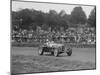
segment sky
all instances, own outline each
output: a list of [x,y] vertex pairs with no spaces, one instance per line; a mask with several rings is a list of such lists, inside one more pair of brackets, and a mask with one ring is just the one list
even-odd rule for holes
[[40,10],[44,12],[49,12],[49,10],[54,10],[58,13],[62,10],[64,10],[67,14],[71,14],[71,13],[73,9],[74,8],[80,6],[81,6],[87,17],[87,19],[89,15],[92,10],[93,10],[94,6],[89,6],[77,5],[73,5],[65,4],[67,5],[63,4],[56,4],[52,3],[54,4],[49,3],[45,3],[33,2],[26,2],[16,1],[12,1],[12,11],[16,11],[27,8],[30,9]]

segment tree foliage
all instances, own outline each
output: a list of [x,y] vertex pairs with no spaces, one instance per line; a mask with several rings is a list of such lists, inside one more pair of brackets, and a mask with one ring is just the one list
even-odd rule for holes
[[15,27],[14,26],[19,28],[24,29],[28,29],[32,28],[34,31],[38,25],[39,26],[43,28],[44,29],[49,29],[50,26],[52,30],[53,29],[60,29],[61,26],[64,26],[66,29],[68,27],[67,24],[66,20],[58,14],[57,13],[55,10],[50,10],[49,13],[45,13],[41,11],[37,11],[33,9],[24,9],[16,12],[12,11],[12,25],[14,25],[11,27]]
[[[85,24],[87,21],[86,15],[85,14],[81,7],[75,7],[69,16],[69,14],[65,14],[67,13],[63,10],[60,11],[60,13],[58,13],[54,10],[51,10],[47,13],[45,13],[41,11],[33,9],[24,9],[17,11],[12,11],[12,28],[15,30],[23,29],[27,29],[27,30],[31,29],[35,31],[36,31],[36,28],[39,27],[40,27],[44,30],[50,30],[48,29],[53,30],[60,30],[62,27],[64,30],[68,28],[69,24],[71,26],[70,24],[74,24],[72,25],[79,24]],[[92,25],[92,26],[95,25],[95,13],[96,12],[92,11],[90,17],[89,15],[88,23]]]
[[89,26],[96,27],[96,8],[94,8],[91,12],[89,18],[88,19],[88,23],[91,25]]
[[86,16],[82,8],[83,7],[76,7],[72,10],[71,15],[70,22],[73,24],[85,24],[87,20]]

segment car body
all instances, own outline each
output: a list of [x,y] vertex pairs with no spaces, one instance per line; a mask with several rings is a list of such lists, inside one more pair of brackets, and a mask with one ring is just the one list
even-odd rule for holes
[[43,55],[44,52],[51,52],[51,54],[55,56],[59,56],[59,54],[63,53],[67,53],[68,56],[71,56],[72,53],[72,49],[68,47],[67,49],[64,44],[60,43],[56,43],[53,41],[49,41],[45,43],[39,47],[39,55]]

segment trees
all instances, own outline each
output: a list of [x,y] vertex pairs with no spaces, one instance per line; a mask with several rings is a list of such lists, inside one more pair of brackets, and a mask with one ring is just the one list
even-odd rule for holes
[[88,24],[93,27],[96,27],[96,6],[91,12],[88,19]]
[[61,10],[59,14],[61,16],[65,16],[66,14],[67,13],[63,10]]
[[[51,31],[57,29],[55,30],[60,30],[61,27],[64,27],[62,28],[67,29],[70,24],[70,27],[72,23],[73,25],[80,24],[85,24],[87,20],[86,15],[85,14],[83,10],[82,11],[82,7],[75,7],[71,13],[71,15],[68,14],[63,10],[62,9],[60,13],[58,13],[54,10],[50,10],[48,13],[44,13],[44,12],[32,9],[23,9],[19,11],[12,11],[12,28],[14,29],[18,28],[16,29],[28,29],[26,30],[31,29],[36,30],[37,26],[41,27],[42,29],[47,30],[48,30],[50,26],[51,30]],[[91,23],[93,22],[91,22],[93,18],[90,18],[93,16],[89,16],[91,17],[88,19],[89,21],[87,22]],[[93,14],[93,12],[90,13]]]
[[86,16],[83,10],[82,11],[82,7],[76,7],[72,10],[71,15],[70,22],[73,24],[85,24],[87,20]]
[[53,31],[54,29],[59,30],[61,26],[64,26],[65,29],[67,27],[67,23],[65,19],[61,16],[58,14],[57,13],[55,10],[50,10],[49,13],[45,13],[41,11],[39,11],[32,9],[22,9],[22,10],[14,12],[13,10],[12,13],[12,28],[14,28],[14,26],[19,28],[20,29],[28,29],[26,30],[31,29],[36,30],[37,26],[41,27],[43,30],[48,30],[49,28],[50,27]]
[[[31,26],[32,19],[31,15],[32,15],[31,11],[27,9],[25,9],[15,12],[12,11],[12,25],[13,25],[15,25],[21,29],[28,29],[29,27],[30,24]],[[13,27],[14,26],[12,26],[12,27]]]

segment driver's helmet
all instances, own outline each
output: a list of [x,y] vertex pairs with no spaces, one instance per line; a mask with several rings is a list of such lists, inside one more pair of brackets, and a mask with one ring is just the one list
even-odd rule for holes
[[46,42],[49,42],[48,38],[47,40],[46,38]]

